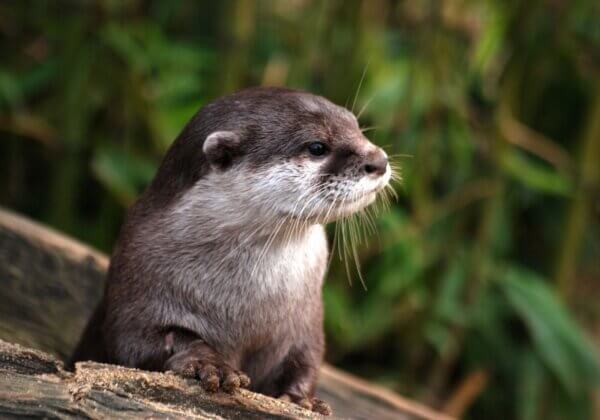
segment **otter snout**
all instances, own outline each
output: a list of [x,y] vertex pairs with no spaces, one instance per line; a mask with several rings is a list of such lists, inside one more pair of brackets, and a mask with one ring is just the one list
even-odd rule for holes
[[380,148],[377,148],[367,155],[366,162],[362,168],[365,173],[370,176],[374,177],[378,177],[383,175],[386,173],[388,164],[388,158],[386,153]]

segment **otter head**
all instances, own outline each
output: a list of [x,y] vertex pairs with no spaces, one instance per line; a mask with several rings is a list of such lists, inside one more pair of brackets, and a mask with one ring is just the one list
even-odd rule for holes
[[[186,172],[192,180],[187,183],[198,187],[188,189],[192,194],[202,196],[205,201],[210,201],[213,211],[225,213],[243,223],[255,223],[261,220],[294,219],[323,223],[351,214],[371,204],[390,179],[391,172],[386,153],[370,142],[362,133],[355,117],[352,113],[322,97],[299,91],[279,88],[253,88],[221,98],[201,109],[184,130],[165,159],[161,171],[169,171],[169,163],[185,185]],[[170,159],[175,152],[179,156]]]

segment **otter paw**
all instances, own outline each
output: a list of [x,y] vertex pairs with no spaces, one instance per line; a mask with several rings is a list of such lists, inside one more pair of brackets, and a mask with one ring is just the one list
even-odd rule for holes
[[327,416],[332,414],[331,406],[322,400],[315,398],[311,398],[304,396],[296,396],[288,394],[284,394],[278,398],[281,400],[294,403],[308,410]]
[[242,372],[235,369],[224,363],[209,363],[196,359],[187,359],[174,364],[169,369],[182,376],[190,378],[198,378],[204,390],[208,392],[216,392],[220,390],[231,393],[240,388],[248,388],[250,384],[250,378]]

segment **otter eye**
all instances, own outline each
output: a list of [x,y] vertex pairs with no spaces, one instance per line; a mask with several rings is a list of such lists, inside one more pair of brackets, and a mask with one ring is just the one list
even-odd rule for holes
[[328,152],[328,150],[327,146],[323,143],[319,141],[314,141],[308,145],[308,151],[314,156],[322,156]]

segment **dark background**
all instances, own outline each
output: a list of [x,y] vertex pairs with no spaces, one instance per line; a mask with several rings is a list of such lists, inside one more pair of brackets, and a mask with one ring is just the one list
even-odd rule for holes
[[151,179],[162,155],[191,115],[208,100],[240,88],[263,84],[296,87],[323,95],[356,111],[370,138],[388,151],[402,168],[403,181],[395,186],[400,199],[375,219],[379,233],[357,247],[368,292],[362,289],[352,262],[349,274],[336,257],[325,290],[329,362],[383,384],[401,393],[454,414],[487,419],[589,419],[600,416],[598,401],[600,324],[600,87],[600,3],[593,1],[440,0],[286,1],[233,0],[216,2],[98,0],[94,1],[1,1],[0,12],[0,204],[41,221],[108,252],[114,242],[125,210]]

